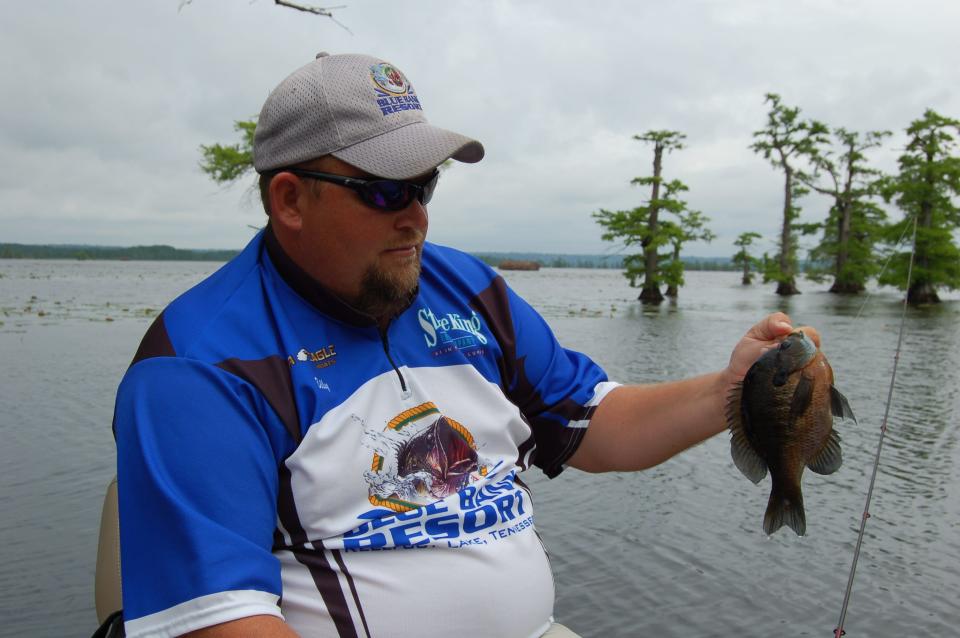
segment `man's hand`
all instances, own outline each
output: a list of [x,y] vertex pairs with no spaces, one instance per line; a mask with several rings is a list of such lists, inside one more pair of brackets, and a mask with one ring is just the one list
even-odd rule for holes
[[[782,338],[795,330],[789,317],[780,311],[769,315],[753,326],[735,346],[725,373],[731,384],[741,381],[749,369],[764,352],[776,346]],[[820,343],[820,336],[813,327],[804,326],[799,328],[819,347]]]

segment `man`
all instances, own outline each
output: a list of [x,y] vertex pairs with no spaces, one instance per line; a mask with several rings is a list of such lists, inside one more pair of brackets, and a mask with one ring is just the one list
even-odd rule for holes
[[792,328],[782,313],[761,320],[737,345],[726,370],[688,380],[649,386],[618,386],[584,355],[561,348],[544,321],[489,268],[461,252],[425,243],[428,202],[437,183],[437,167],[448,159],[479,162],[484,150],[477,141],[427,124],[414,88],[396,66],[368,56],[323,54],[285,79],[268,97],[258,122],[253,155],[270,224],[234,260],[171,304],[150,328],[118,391],[115,424],[118,452],[124,611],[127,635],[264,636],[484,636],[528,638],[551,630],[554,592],[550,567],[535,528],[530,493],[517,474],[535,464],[553,478],[567,465],[590,472],[648,468],[722,430],[725,396],[759,354]]

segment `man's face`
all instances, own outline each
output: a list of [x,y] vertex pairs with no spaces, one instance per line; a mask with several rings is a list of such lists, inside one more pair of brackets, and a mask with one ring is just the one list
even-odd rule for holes
[[[358,310],[379,318],[389,317],[405,307],[419,280],[421,253],[428,225],[427,210],[415,199],[403,210],[392,212],[379,211],[365,204],[353,190],[336,184],[307,180],[308,186],[301,230],[298,237],[299,265],[323,285]],[[373,177],[335,158],[328,156],[307,165],[313,170],[360,178]]]

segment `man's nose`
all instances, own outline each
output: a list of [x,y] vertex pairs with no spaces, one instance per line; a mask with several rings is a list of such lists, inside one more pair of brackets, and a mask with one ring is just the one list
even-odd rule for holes
[[418,199],[414,199],[407,207],[395,214],[395,227],[399,229],[412,228],[425,231],[428,221],[427,209]]

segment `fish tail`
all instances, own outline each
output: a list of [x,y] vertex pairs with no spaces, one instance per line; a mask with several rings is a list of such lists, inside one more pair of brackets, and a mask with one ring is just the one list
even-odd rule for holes
[[802,494],[799,485],[782,487],[775,484],[770,496],[764,519],[763,527],[766,534],[771,535],[785,524],[791,528],[799,536],[804,536],[806,525]]

